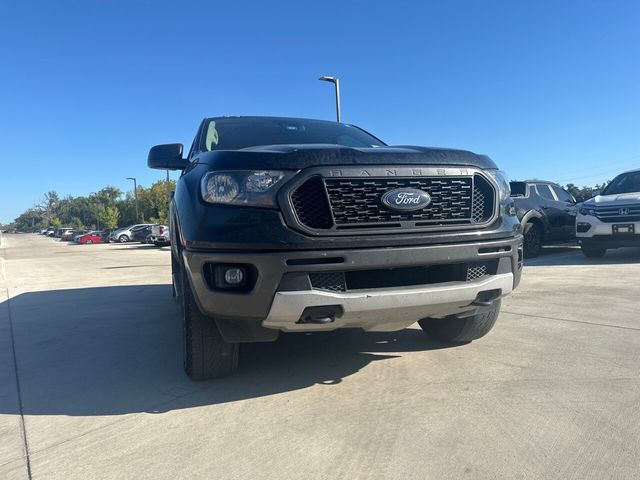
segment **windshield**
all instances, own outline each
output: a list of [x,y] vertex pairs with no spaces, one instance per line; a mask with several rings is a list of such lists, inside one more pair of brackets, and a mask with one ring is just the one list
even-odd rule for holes
[[603,190],[602,195],[610,195],[630,193],[640,192],[640,171],[636,172],[625,173],[618,176]]
[[272,145],[303,144],[335,144],[350,147],[367,147],[386,146],[381,141],[357,127],[335,122],[317,120],[259,117],[236,117],[232,118],[211,118],[205,128],[201,147],[206,151],[217,150],[234,150],[257,146]]

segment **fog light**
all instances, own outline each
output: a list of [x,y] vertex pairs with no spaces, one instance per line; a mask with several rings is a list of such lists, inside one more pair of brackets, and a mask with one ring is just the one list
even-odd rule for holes
[[218,290],[243,291],[248,291],[252,289],[255,283],[256,275],[255,269],[252,265],[232,264],[216,264],[206,263],[204,269],[205,279],[210,287]]
[[241,268],[227,268],[224,273],[224,281],[229,285],[237,286],[243,284],[245,277],[244,270]]
[[578,233],[585,233],[589,231],[591,227],[591,225],[590,223],[582,222],[578,222],[576,228]]

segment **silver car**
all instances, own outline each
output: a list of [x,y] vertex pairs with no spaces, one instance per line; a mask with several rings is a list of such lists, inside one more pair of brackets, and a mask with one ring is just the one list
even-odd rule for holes
[[115,242],[125,243],[130,241],[132,237],[132,230],[139,228],[154,225],[152,224],[136,224],[130,226],[113,231],[110,235],[110,241]]

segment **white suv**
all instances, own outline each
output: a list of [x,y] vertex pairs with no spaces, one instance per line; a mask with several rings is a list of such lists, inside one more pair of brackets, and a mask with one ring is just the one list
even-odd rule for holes
[[640,247],[640,169],[623,173],[614,178],[599,195],[584,202],[579,209],[576,221],[576,233],[577,239],[585,256],[590,257],[603,257],[607,249],[630,246],[635,247]]

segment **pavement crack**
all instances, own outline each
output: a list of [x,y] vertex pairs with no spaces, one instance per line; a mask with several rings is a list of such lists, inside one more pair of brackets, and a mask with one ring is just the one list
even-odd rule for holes
[[23,441],[24,457],[26,464],[28,480],[32,479],[30,455],[29,447],[26,428],[21,390],[20,379],[18,369],[14,330],[11,308],[11,301],[8,288],[5,290],[6,296],[7,308],[9,328],[14,371],[19,410],[21,435]]
[[585,324],[587,325],[605,327],[627,330],[636,331],[640,331],[640,328],[609,324],[605,324],[601,323],[567,319],[533,314],[527,314],[519,312],[514,312],[503,310],[502,312],[507,314],[518,315],[531,318],[537,318],[573,323]]

